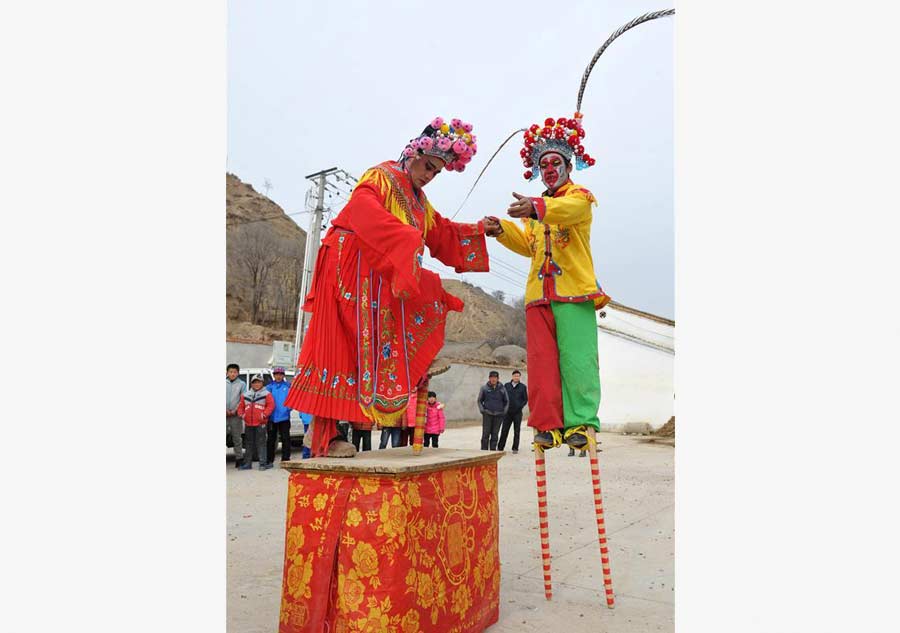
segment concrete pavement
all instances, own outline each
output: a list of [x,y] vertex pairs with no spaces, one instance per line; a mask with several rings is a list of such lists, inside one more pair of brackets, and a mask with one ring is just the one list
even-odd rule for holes
[[[511,455],[509,438],[505,457],[499,461],[501,596],[500,621],[487,631],[494,633],[564,630],[569,633],[674,631],[674,449],[670,445],[649,442],[639,437],[601,433],[600,467],[616,607],[609,611],[604,599],[588,458],[568,457],[566,447],[546,453],[554,598],[550,603],[544,599],[540,553],[533,455],[527,440],[532,434],[523,427],[520,453]],[[227,465],[227,618],[229,633],[277,632],[283,554],[287,472],[277,468],[265,472],[235,470],[230,455]],[[470,449],[479,446],[481,425],[449,429],[441,436],[441,447]]]

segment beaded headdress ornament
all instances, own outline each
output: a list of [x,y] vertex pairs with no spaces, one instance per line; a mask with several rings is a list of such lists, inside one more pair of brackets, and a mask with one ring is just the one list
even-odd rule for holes
[[577,170],[585,169],[595,164],[595,159],[589,156],[581,143],[586,134],[581,121],[582,115],[577,111],[572,118],[546,119],[543,128],[536,123],[523,133],[524,146],[520,151],[523,164],[529,170],[523,173],[525,179],[530,181],[540,177],[539,161],[542,155],[548,152],[556,152],[563,156],[570,161],[575,157],[575,165]]

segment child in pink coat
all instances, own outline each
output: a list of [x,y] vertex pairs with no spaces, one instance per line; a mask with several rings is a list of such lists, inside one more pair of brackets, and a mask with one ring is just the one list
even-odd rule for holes
[[426,410],[426,418],[424,442],[425,447],[431,446],[437,449],[439,435],[444,432],[446,424],[443,404],[437,401],[435,392],[429,390],[428,395],[428,402]]

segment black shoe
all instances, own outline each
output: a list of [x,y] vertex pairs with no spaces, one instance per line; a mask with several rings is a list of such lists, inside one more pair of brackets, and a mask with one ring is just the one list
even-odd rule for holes
[[566,442],[570,448],[579,449],[583,449],[588,443],[588,439],[584,431],[579,430],[570,434],[566,441]]
[[534,439],[534,444],[538,445],[544,448],[552,448],[558,445],[556,440],[553,434],[549,431],[544,431],[537,434]]
[[243,459],[239,459],[235,461],[235,468],[239,468],[238,469],[242,466],[243,462]]
[[259,465],[259,470],[261,471],[270,469],[273,467],[272,464],[266,463]]
[[574,453],[574,448],[571,448],[570,446],[568,456],[574,456],[575,452]]
[[237,469],[242,470],[250,470],[252,469],[252,465],[250,464],[245,464],[247,463],[243,464]]

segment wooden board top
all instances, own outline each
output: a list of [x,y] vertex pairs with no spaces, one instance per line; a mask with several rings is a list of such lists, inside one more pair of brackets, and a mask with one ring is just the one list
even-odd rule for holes
[[282,462],[281,467],[292,472],[305,472],[349,474],[368,476],[378,475],[387,476],[401,476],[454,468],[493,464],[503,456],[504,452],[496,451],[466,450],[443,448],[426,448],[418,455],[414,455],[411,446],[380,450],[364,451],[351,458],[315,458]]

